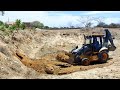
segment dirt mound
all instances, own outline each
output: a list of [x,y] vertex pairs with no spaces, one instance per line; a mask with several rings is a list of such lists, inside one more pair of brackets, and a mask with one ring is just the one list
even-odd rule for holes
[[59,53],[58,53],[56,57],[57,59],[58,60],[64,62],[66,62],[70,64],[73,64],[74,60],[74,58],[72,54],[65,52],[61,52]]

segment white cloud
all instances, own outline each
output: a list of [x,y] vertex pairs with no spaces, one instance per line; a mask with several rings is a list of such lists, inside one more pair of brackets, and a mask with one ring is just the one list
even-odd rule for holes
[[99,14],[112,13],[120,13],[120,11],[90,11],[83,14],[86,15],[92,15]]
[[10,21],[15,21],[16,19],[20,19],[25,22],[29,22],[36,21],[36,20],[41,22],[45,24],[43,25],[54,26],[67,26],[69,22],[73,22],[71,23],[75,24],[77,23],[76,20],[78,17],[79,16],[74,16],[70,14],[66,14],[62,11],[6,11],[5,14],[5,16],[0,16],[0,20],[4,21],[4,22],[8,21],[8,17]]
[[120,23],[120,18],[106,18],[104,21],[106,24],[115,23]]
[[0,19],[4,21],[7,21],[9,17],[10,22],[11,21],[15,21],[17,19],[21,19],[23,21],[32,21],[38,19],[39,21],[38,17],[40,17],[40,18],[48,16],[48,12],[40,11],[6,11],[4,16],[0,16]]
[[[80,18],[82,18],[82,20],[86,18],[86,17],[81,16],[77,15],[75,15],[64,13],[66,11],[5,11],[5,16],[0,16],[0,20],[4,21],[4,22],[8,21],[8,16],[10,21],[15,21],[16,19],[20,19],[25,22],[29,22],[36,21],[36,20],[41,22],[45,24],[43,25],[47,25],[52,27],[53,26],[57,27],[62,26],[69,26],[70,22],[73,25],[80,25],[80,22],[78,22],[79,17]],[[90,12],[86,12],[82,14],[90,15],[94,14],[107,13],[120,13],[120,11],[88,11]],[[115,17],[113,18],[104,18],[104,22],[108,24],[114,22],[116,23],[120,21],[120,18],[115,18]]]
[[63,15],[59,16],[50,16],[49,15],[48,20],[44,21],[47,22],[48,21],[49,22],[51,26],[68,26],[69,23],[72,23],[74,25],[78,23],[77,20],[79,17],[78,16],[66,15]]

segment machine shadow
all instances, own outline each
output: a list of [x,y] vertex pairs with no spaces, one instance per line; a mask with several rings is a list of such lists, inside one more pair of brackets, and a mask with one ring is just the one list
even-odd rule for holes
[[[97,61],[93,61],[95,62],[91,62],[90,65],[102,64],[104,64]],[[108,58],[108,60],[114,59],[112,58]],[[107,62],[106,61],[106,63],[107,63]]]
[[114,59],[112,58],[108,58],[108,60]]

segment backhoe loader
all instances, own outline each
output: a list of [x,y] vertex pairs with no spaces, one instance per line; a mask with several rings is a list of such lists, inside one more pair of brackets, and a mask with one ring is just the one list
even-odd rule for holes
[[[116,46],[114,45],[113,40],[114,39],[111,34],[109,30],[107,29],[104,30],[105,34],[87,34],[85,35],[84,33],[84,43],[82,47],[81,48],[77,48],[79,47],[77,46],[68,53],[66,51],[65,54],[66,55],[70,57],[66,59],[59,55],[57,57],[59,60],[64,61],[71,64],[80,64],[86,66],[88,66],[91,62],[96,61],[101,62],[99,63],[103,63],[107,62],[107,61],[109,57],[109,51],[113,51],[116,50]],[[110,44],[107,43],[110,42]]]

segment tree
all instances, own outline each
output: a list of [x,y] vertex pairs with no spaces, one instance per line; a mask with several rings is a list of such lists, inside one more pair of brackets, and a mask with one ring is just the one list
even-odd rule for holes
[[92,23],[90,22],[88,23],[87,23],[85,27],[87,27],[87,28],[91,27]]
[[93,17],[94,21],[98,21],[96,22],[98,23],[104,22],[104,17]]
[[1,20],[0,22],[0,26],[4,24]]
[[82,16],[84,17],[80,17],[78,20],[83,27],[87,30],[89,27],[90,29],[92,25],[97,22],[99,24],[102,20],[103,22],[103,17],[96,17],[86,16]]
[[95,27],[106,27],[104,26],[108,25],[103,22],[99,22],[97,26]]
[[0,22],[0,30],[4,31],[5,29],[4,24],[1,20]]
[[44,29],[49,29],[49,27],[48,26],[44,26]]
[[87,28],[90,28],[92,26],[92,22],[94,19],[95,18],[88,16],[84,16],[86,17],[80,17],[78,20],[83,26],[87,31]]
[[4,25],[1,25],[0,28],[0,30],[4,31],[5,29]]
[[73,29],[76,27],[72,26],[69,28]]
[[120,24],[111,23],[110,25],[109,23],[109,27],[112,28],[119,28],[120,26]]
[[23,22],[20,26],[22,30],[23,28],[23,31],[26,27],[24,23]]
[[33,26],[33,27],[43,29],[44,28],[44,24],[39,22],[40,21],[35,21],[30,24]]
[[41,22],[39,28],[43,29],[44,28],[44,24],[42,23]]
[[8,29],[9,25],[5,23],[4,25],[6,29],[7,27]]
[[13,25],[8,28],[13,31],[14,30],[16,30],[16,25]]
[[20,18],[19,20],[18,18],[15,23],[16,27],[16,28],[20,28],[21,22]]

